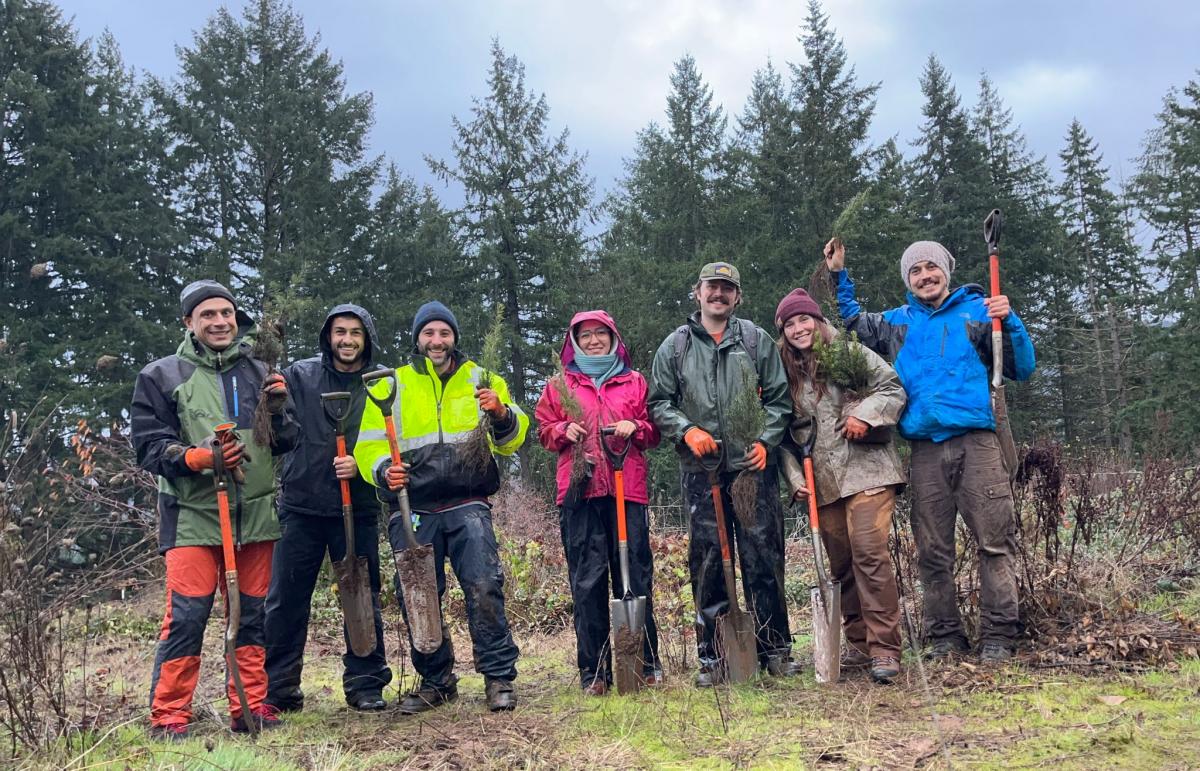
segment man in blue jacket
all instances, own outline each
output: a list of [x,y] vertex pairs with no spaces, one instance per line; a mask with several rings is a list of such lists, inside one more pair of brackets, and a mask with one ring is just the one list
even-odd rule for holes
[[380,710],[386,706],[381,690],[393,679],[385,657],[379,597],[380,583],[378,514],[381,509],[373,487],[360,477],[352,454],[337,460],[334,423],[327,417],[320,394],[348,390],[352,395],[346,426],[349,452],[354,446],[366,396],[361,374],[381,367],[372,360],[381,352],[371,315],[358,305],[342,304],[330,310],[318,338],[320,354],[291,364],[283,371],[301,425],[299,446],[284,459],[279,502],[281,537],[275,546],[273,571],[266,606],[266,670],[268,677],[268,703],[283,712],[303,709],[301,677],[313,591],[327,551],[332,562],[346,557],[339,479],[349,479],[354,519],[356,554],[366,557],[374,609],[376,648],[364,657],[352,653],[348,640],[343,658],[343,690],[347,703],[356,710]]
[[901,256],[901,274],[909,290],[907,304],[881,313],[865,313],[856,301],[854,285],[844,267],[845,251],[839,239],[832,240],[824,247],[826,263],[835,278],[840,314],[848,330],[857,333],[859,340],[893,363],[909,398],[899,423],[899,433],[910,441],[913,520],[924,599],[925,626],[930,656],[939,658],[966,652],[968,645],[957,604],[954,579],[956,513],[960,515],[977,540],[981,582],[980,659],[988,663],[1008,660],[1019,629],[1012,492],[995,429],[989,387],[989,369],[992,359],[991,318],[1002,319],[1004,376],[1026,381],[1035,369],[1035,354],[1030,337],[1004,295],[985,297],[981,286],[971,285],[949,288],[955,259],[942,245],[928,240],[911,244]]

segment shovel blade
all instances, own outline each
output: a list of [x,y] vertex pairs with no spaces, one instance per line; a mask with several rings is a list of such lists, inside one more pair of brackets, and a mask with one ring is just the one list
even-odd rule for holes
[[421,653],[432,654],[442,645],[442,624],[434,561],[433,546],[426,544],[407,548],[394,552],[408,624],[411,632],[414,648]]
[[813,613],[813,650],[815,677],[818,683],[836,683],[840,677],[841,635],[840,583],[830,583],[823,592],[822,587],[812,587],[810,594],[810,602]]
[[754,677],[758,670],[758,659],[754,624],[750,614],[739,609],[731,609],[717,619],[717,645],[725,663],[727,679],[730,683],[746,682]]
[[641,689],[644,683],[644,663],[643,654],[644,629],[646,601],[645,597],[629,597],[631,598],[610,601],[610,628],[612,632],[611,644],[614,657],[614,681],[619,694],[633,693]]
[[365,557],[348,556],[344,559],[333,563],[333,569],[338,588],[340,604],[342,608],[351,650],[356,656],[367,656],[376,648],[373,601],[369,583],[368,565]]
[[1011,482],[1016,477],[1018,457],[1010,421],[1007,411],[1005,387],[1002,385],[991,389],[991,398],[993,414],[996,425],[996,433],[1000,448],[1002,459]]

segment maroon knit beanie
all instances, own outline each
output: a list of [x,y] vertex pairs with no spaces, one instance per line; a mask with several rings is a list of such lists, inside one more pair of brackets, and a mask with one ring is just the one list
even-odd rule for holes
[[825,318],[819,306],[804,289],[798,288],[793,290],[780,301],[775,316],[775,322],[777,329],[782,330],[787,320],[798,314],[805,314],[824,322]]

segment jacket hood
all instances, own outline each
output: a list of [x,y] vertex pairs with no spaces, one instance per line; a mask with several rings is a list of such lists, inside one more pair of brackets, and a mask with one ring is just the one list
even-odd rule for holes
[[366,343],[364,347],[364,367],[371,364],[376,354],[382,355],[384,351],[382,346],[378,342],[378,337],[372,317],[366,310],[356,304],[346,303],[337,305],[329,311],[319,334],[318,344],[323,357],[327,362],[331,360],[333,355],[329,340],[329,335],[333,319],[339,316],[352,315],[360,320],[364,327],[366,334]]
[[575,360],[575,352],[571,342],[571,336],[576,326],[586,321],[596,321],[605,325],[611,332],[616,345],[615,351],[622,362],[627,368],[632,368],[632,362],[622,338],[612,318],[606,311],[601,310],[580,311],[573,316],[567,329],[560,352],[560,356],[564,367],[569,365]]

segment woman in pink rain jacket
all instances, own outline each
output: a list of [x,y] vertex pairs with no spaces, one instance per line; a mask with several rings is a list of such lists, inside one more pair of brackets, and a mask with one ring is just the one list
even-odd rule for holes
[[[579,409],[564,405],[557,376],[547,383],[536,408],[539,441],[557,456],[557,504],[572,593],[581,685],[589,695],[604,695],[612,682],[609,648],[609,599],[624,596],[617,549],[616,492],[612,466],[600,445],[600,428],[613,428],[613,434],[604,438],[615,451],[630,443],[623,467],[631,593],[647,598],[643,659],[646,682],[652,686],[661,682],[662,674],[657,652],[657,635],[652,606],[652,564],[647,513],[648,496],[646,450],[657,445],[661,435],[647,413],[647,384],[640,372],[635,371],[614,322],[605,310],[577,312],[570,324],[561,352],[565,373],[565,388],[573,395]],[[572,481],[576,447],[580,447],[591,473]]]

